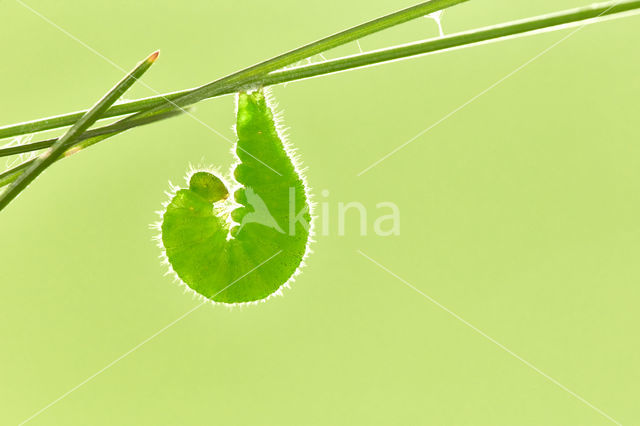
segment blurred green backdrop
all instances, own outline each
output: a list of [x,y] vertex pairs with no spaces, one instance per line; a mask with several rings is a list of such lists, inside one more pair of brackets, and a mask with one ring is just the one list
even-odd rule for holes
[[[376,202],[393,201],[402,209],[400,237],[359,236],[355,215],[342,238],[332,222],[330,235],[318,237],[307,268],[285,296],[257,306],[235,309],[205,305],[28,422],[36,425],[606,425],[608,420],[357,253],[359,249],[623,424],[640,424],[640,361],[638,340],[640,261],[640,145],[638,141],[638,101],[640,93],[639,17],[588,26],[361,177],[357,173],[566,35],[568,30],[496,43],[277,87],[274,91],[318,201],[327,202],[335,216],[338,202],[359,201],[374,212]],[[170,180],[180,184],[189,163],[216,164],[226,169],[232,161],[229,144],[187,116],[125,134],[53,167],[0,216],[0,424],[18,424],[198,304],[162,272],[150,228]],[[127,70],[155,48],[163,50],[159,61],[143,80],[160,92],[194,86],[354,24],[412,4],[410,0],[245,1],[101,2],[30,0],[27,4]],[[122,75],[120,71],[13,0],[0,1],[0,94],[1,125],[89,107]],[[584,0],[473,1],[444,12],[444,30],[452,32],[586,4]],[[366,50],[437,35],[435,22],[422,19],[362,40]],[[199,103],[195,115],[232,139],[233,97]],[[154,94],[139,84],[126,97],[130,99]],[[357,52],[352,44],[326,57]]]

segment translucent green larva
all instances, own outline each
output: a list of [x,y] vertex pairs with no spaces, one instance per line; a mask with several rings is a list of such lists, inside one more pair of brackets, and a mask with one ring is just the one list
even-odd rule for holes
[[233,304],[260,301],[280,292],[298,272],[308,251],[311,232],[311,207],[307,186],[290,153],[280,137],[272,111],[262,91],[238,94],[236,131],[238,139],[234,150],[239,160],[232,169],[235,182],[231,188],[221,177],[207,171],[193,172],[188,179],[188,188],[177,189],[162,214],[160,241],[170,267],[180,280],[197,293],[212,301]]

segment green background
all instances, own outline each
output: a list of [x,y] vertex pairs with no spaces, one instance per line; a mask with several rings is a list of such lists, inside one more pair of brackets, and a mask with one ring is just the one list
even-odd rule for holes
[[[606,425],[610,421],[362,256],[360,250],[621,423],[640,424],[640,347],[638,343],[640,262],[640,145],[638,141],[638,101],[640,93],[639,19],[634,17],[586,27],[361,177],[356,174],[568,34],[566,30],[506,41],[291,84],[274,89],[318,202],[328,202],[333,221],[339,202],[359,201],[369,208],[371,232],[377,202],[394,201],[402,211],[400,237],[359,236],[356,217],[350,215],[346,235],[339,237],[335,220],[328,235],[318,235],[306,269],[286,295],[257,306],[234,309],[204,305],[30,421],[31,425]],[[199,304],[163,273],[148,225],[155,220],[169,182],[180,183],[189,163],[214,164],[226,169],[232,161],[229,144],[188,116],[130,132],[54,166],[6,210],[0,217],[0,424],[18,424]],[[303,1],[125,1],[95,2],[30,0],[29,5],[125,69],[159,47],[163,54],[143,80],[160,93],[194,86],[357,23],[409,5],[412,1],[352,0]],[[0,125],[87,108],[123,75],[120,71],[13,0],[0,1]],[[443,24],[447,33],[587,4],[582,0],[472,1],[445,12]],[[422,19],[362,40],[365,50],[437,35],[434,21]],[[194,115],[232,139],[233,97],[199,103]],[[126,95],[130,99],[154,94],[139,84]],[[353,44],[327,54],[329,58],[358,51]]]

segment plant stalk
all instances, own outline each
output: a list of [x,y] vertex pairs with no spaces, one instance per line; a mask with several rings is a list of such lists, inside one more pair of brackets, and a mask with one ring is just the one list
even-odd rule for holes
[[[618,2],[608,2],[483,28],[473,30],[434,39],[407,44],[331,60],[322,63],[302,66],[274,72],[262,77],[255,77],[235,86],[217,86],[212,83],[196,88],[121,103],[110,108],[101,118],[106,118],[140,112],[147,109],[167,105],[167,101],[176,101],[182,97],[183,104],[186,95],[197,93],[200,100],[237,92],[243,86],[266,86],[290,82],[381,63],[451,49],[465,47],[484,42],[545,30],[556,30],[572,24],[596,22],[598,19],[640,9],[640,0],[627,0]],[[72,125],[85,111],[72,113],[3,127],[0,127],[0,139],[45,130]],[[136,127],[135,121],[129,127]]]
[[[59,160],[79,152],[101,141],[126,131],[132,128],[132,124],[138,125],[140,123],[123,123],[123,119],[111,125],[88,131],[82,134],[78,139],[77,143],[70,147],[57,159]],[[12,168],[0,173],[0,188],[7,185],[16,180],[35,159],[30,159]],[[22,153],[45,148],[50,146],[57,141],[57,138],[21,145],[14,148],[22,147],[31,148],[20,151]],[[148,118],[146,124],[157,122],[182,114],[180,110],[157,114]]]
[[[216,97],[223,93],[231,93],[262,76],[318,54],[383,30],[464,2],[469,0],[430,0],[359,25],[277,56],[212,82],[199,87],[147,98],[136,101],[122,103],[113,107],[104,113],[100,118],[106,118],[151,110],[158,112],[153,108],[170,107],[184,107],[208,98]],[[72,125],[87,111],[77,112],[8,126],[0,127],[0,139]]]
[[[131,121],[126,121],[122,119],[112,124],[94,129],[88,130],[76,138],[76,142],[80,142],[98,136],[107,135],[110,137],[135,127],[156,122],[182,114],[182,110],[175,110],[159,114],[157,114],[147,117],[143,120]],[[4,148],[0,148],[0,157],[12,156],[35,151],[51,147],[59,138],[51,138],[49,139],[16,145]]]
[[378,64],[456,48],[465,47],[490,41],[520,35],[531,34],[543,30],[563,29],[572,24],[581,24],[585,25],[596,22],[602,18],[635,10],[640,11],[640,0],[632,0],[623,2],[609,2],[502,24],[482,28],[433,39],[426,40],[330,60],[315,64],[301,66],[271,73],[263,78],[256,80],[254,84],[264,86],[280,84]]
[[96,122],[100,116],[122,96],[151,66],[157,59],[159,52],[154,52],[140,63],[105,95],[85,114],[60,138],[52,145],[50,149],[35,159],[24,171],[0,196],[0,212],[47,168],[57,160],[71,145],[77,142],[77,138]]

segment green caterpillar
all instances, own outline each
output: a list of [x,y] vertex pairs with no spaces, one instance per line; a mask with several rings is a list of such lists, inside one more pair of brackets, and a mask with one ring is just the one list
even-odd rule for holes
[[179,279],[191,289],[208,300],[229,304],[237,304],[260,301],[280,292],[296,275],[309,251],[310,237],[312,233],[311,206],[307,185],[290,152],[283,142],[267,98],[261,90],[237,95],[236,152],[238,162],[231,168],[235,183],[231,200],[229,186],[222,178],[208,171],[193,171],[187,178],[188,188],[174,190],[174,194],[162,213],[160,241],[166,261]]

